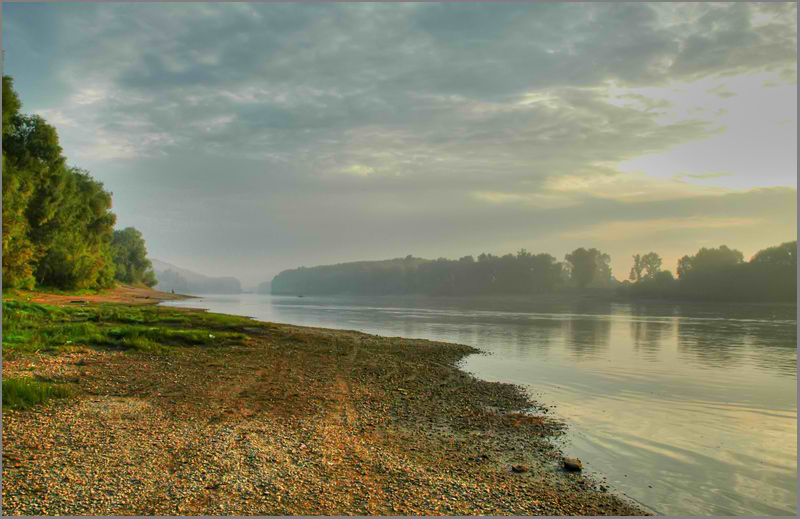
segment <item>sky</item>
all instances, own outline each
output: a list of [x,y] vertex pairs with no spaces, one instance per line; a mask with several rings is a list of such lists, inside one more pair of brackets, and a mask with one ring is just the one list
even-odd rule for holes
[[594,247],[610,254],[613,275],[626,280],[635,254],[656,251],[673,272],[678,257],[723,244],[739,249],[749,258],[760,249],[797,238],[797,15],[795,3],[592,3],[588,4],[284,3],[3,3],[2,10],[3,73],[12,76],[26,113],[38,113],[57,128],[68,164],[85,168],[112,193],[118,228],[134,226],[145,235],[149,256],[212,276],[233,275],[250,288],[287,268],[407,256],[455,258],[483,253],[547,252],[559,259],[577,247]]

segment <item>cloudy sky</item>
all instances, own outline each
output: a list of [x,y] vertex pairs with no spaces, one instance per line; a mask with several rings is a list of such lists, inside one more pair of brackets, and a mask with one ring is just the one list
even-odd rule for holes
[[57,128],[69,163],[87,169],[112,192],[119,227],[134,226],[144,233],[151,256],[210,275],[235,275],[250,287],[289,267],[413,255],[431,258],[514,252],[523,247],[559,257],[577,247],[596,247],[611,254],[613,274],[627,279],[633,253],[659,252],[673,271],[678,256],[722,243],[741,249],[747,258],[761,248],[797,238],[797,4],[503,4],[155,4],[6,4],[2,6],[4,73],[13,76],[26,113],[39,113]]

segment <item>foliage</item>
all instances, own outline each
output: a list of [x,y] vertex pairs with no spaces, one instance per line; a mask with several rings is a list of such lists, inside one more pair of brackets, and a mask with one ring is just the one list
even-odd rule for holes
[[634,263],[631,269],[629,276],[629,281],[639,282],[642,278],[642,274],[644,270],[644,265],[642,262],[642,258],[640,254],[637,254],[633,256]]
[[156,283],[155,275],[152,271],[152,263],[147,257],[147,250],[141,233],[133,227],[128,227],[122,230],[115,230],[111,244],[114,264],[116,265],[116,279],[131,284],[143,283],[153,287]]
[[13,79],[9,76],[3,75],[2,80],[2,131],[3,137],[11,133],[13,129],[12,120],[18,114],[21,107],[21,103],[17,94],[13,87]]
[[581,247],[566,255],[565,260],[570,276],[570,280],[572,284],[582,288],[589,286],[600,287],[607,287],[611,285],[612,279],[610,265],[610,256],[594,248],[586,249]]
[[722,245],[718,248],[701,248],[695,256],[684,256],[678,262],[677,273],[679,279],[697,269],[715,268],[726,265],[734,265],[742,263],[744,258],[743,253],[735,249],[730,249],[726,245]]
[[109,247],[116,217],[111,211],[111,195],[103,189],[102,183],[95,181],[85,172],[76,168],[66,170],[61,190],[62,200],[54,214],[54,223],[41,230],[38,242],[43,244],[45,250],[37,266],[36,276],[39,284],[67,289],[81,289],[95,287],[108,287],[113,285],[114,269]]
[[382,261],[348,263],[283,271],[271,281],[271,291],[275,294],[327,294],[348,293],[366,295],[408,294],[451,295],[506,294],[524,294],[549,292],[562,283],[561,264],[548,254],[532,254],[523,249],[515,255],[510,254],[500,257],[482,253],[477,260],[470,255],[454,261],[443,258],[432,261],[410,256]]
[[111,195],[85,171],[66,165],[56,130],[37,115],[30,116],[19,113],[21,106],[10,77],[3,76],[3,130],[2,153],[3,181],[3,226],[2,243],[4,287],[33,288],[34,284],[69,290],[109,287],[113,285],[114,269],[110,251],[110,242],[116,217],[111,211]]
[[647,280],[653,280],[659,272],[661,272],[662,259],[656,252],[651,252],[644,255],[637,254],[633,256],[634,261],[629,278],[630,280],[638,283],[644,279]]
[[2,164],[2,272],[4,287],[16,287],[31,288],[35,282],[33,274],[33,263],[37,257],[37,249],[28,237],[29,226],[25,213],[29,200],[32,198],[35,186],[31,172],[16,166],[15,160],[7,158],[6,148],[15,131],[14,122],[18,116],[21,104],[13,86],[12,77],[3,76],[2,119],[3,123],[2,130],[3,143]]
[[750,263],[769,268],[778,268],[783,267],[796,268],[797,264],[797,240],[790,242],[785,242],[778,246],[768,248],[760,251],[751,258]]
[[[744,262],[742,252],[723,245],[718,248],[701,248],[694,256],[686,255],[678,261],[679,278],[675,280],[670,271],[660,271],[652,276],[642,276],[640,281],[618,288],[621,295],[640,297],[661,297],[691,300],[726,301],[797,301],[797,240],[759,251],[749,262]],[[660,259],[651,263],[653,267],[660,266]],[[632,270],[632,278],[637,268],[636,262]],[[644,264],[642,256],[639,264]]]

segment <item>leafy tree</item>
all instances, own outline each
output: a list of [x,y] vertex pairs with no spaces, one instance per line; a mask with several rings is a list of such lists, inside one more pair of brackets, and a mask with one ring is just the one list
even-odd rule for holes
[[116,279],[131,284],[154,281],[154,277],[147,276],[147,271],[152,269],[152,263],[147,258],[147,250],[141,233],[133,227],[128,227],[122,230],[114,230],[111,246],[113,261],[116,266]]
[[642,258],[640,254],[637,254],[633,256],[634,263],[631,269],[629,277],[630,281],[638,282],[641,281],[643,272],[645,267],[642,262]]
[[22,104],[13,88],[13,78],[3,75],[2,80],[3,87],[2,98],[2,257],[2,268],[3,286],[32,288],[35,282],[33,274],[33,263],[37,257],[38,250],[27,236],[29,227],[25,211],[35,189],[32,175],[24,169],[17,166],[14,156],[8,157],[7,150],[9,141],[15,133],[15,122]]
[[67,166],[56,130],[41,117],[20,114],[21,104],[9,76],[3,76],[2,194],[3,198],[3,227],[2,244],[4,285],[31,288],[36,284],[64,289],[95,288],[113,286],[115,269],[111,253],[111,240],[116,217],[111,211],[111,195],[84,170]]
[[571,279],[576,283],[578,287],[583,288],[587,286],[592,280],[597,269],[597,262],[594,254],[588,250],[581,247],[566,255],[565,260],[570,266]]
[[678,262],[677,272],[679,279],[697,269],[714,268],[726,265],[734,265],[742,263],[744,259],[743,253],[738,250],[729,248],[725,245],[722,245],[718,248],[701,248],[695,256],[684,256]]
[[570,276],[571,281],[575,283],[579,288],[584,288],[591,283],[601,286],[608,286],[611,282],[610,256],[594,248],[591,249],[579,248],[564,256]]
[[2,133],[3,137],[12,133],[14,128],[12,121],[15,116],[19,114],[21,103],[17,94],[13,88],[13,79],[9,76],[3,75],[2,80]]
[[55,210],[52,218],[38,228],[35,235],[44,248],[43,254],[37,265],[36,272],[37,281],[43,285],[72,289],[113,286],[115,268],[110,253],[110,244],[116,217],[111,211],[111,194],[104,190],[102,183],[96,181],[86,172],[77,168],[69,168],[64,171],[60,180],[59,204]]
[[654,279],[657,274],[661,271],[662,259],[658,254],[654,252],[650,252],[642,257],[641,260],[642,265],[646,271],[645,277],[649,279]]
[[797,266],[797,240],[790,242],[785,242],[778,246],[768,248],[760,251],[751,258],[750,263],[755,265],[773,267],[779,267],[784,266],[794,268]]
[[2,271],[3,286],[8,287],[33,288],[35,281],[33,273],[33,265],[39,254],[39,248],[32,243],[29,237],[29,225],[25,214],[25,210],[33,193],[34,185],[29,175],[13,166],[3,152],[2,161]]

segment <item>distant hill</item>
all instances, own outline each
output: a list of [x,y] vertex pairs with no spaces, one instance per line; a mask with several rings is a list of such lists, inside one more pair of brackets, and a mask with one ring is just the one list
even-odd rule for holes
[[155,287],[159,291],[169,292],[173,290],[177,293],[192,294],[235,294],[242,292],[241,284],[239,280],[233,277],[209,277],[150,257],[158,283]]
[[255,291],[256,293],[261,294],[271,294],[271,281],[265,281],[259,285]]

